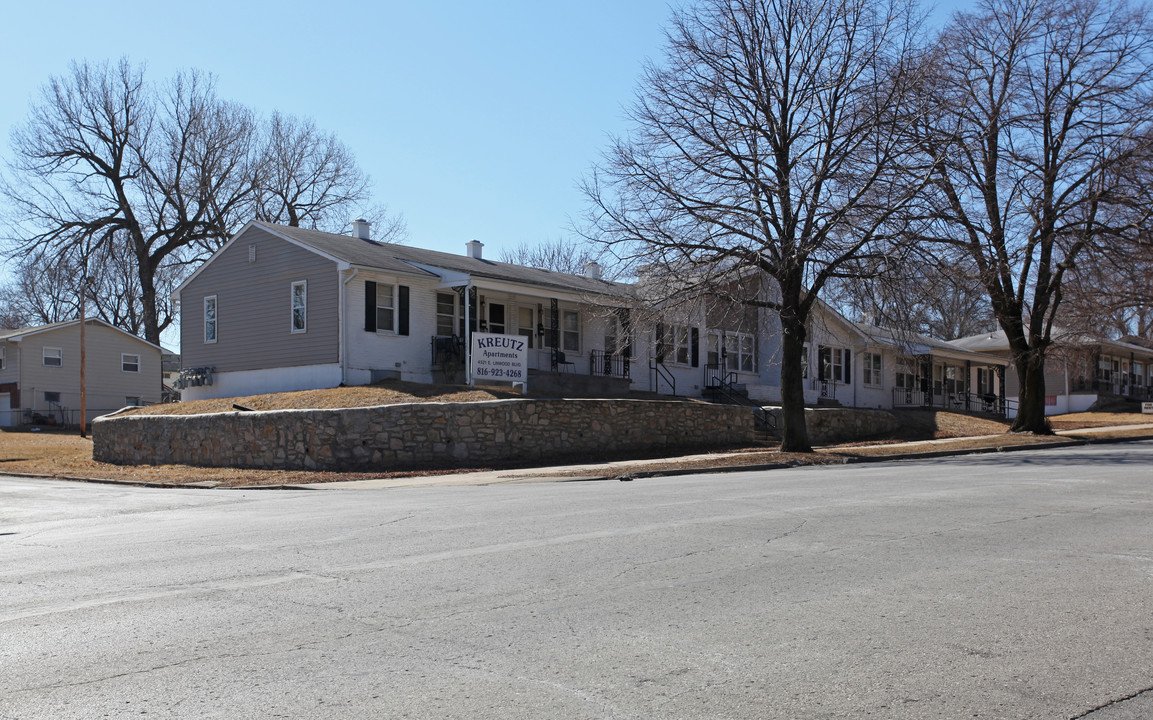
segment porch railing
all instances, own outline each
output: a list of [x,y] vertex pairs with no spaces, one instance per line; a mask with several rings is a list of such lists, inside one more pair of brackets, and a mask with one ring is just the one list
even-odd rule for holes
[[825,398],[836,399],[836,388],[839,383],[834,380],[813,380],[811,385],[812,389],[817,390],[820,398]]
[[590,375],[623,378],[628,380],[631,376],[631,358],[620,354],[611,354],[601,350],[590,350]]
[[742,406],[751,408],[754,416],[754,425],[758,428],[775,434],[779,434],[774,420],[774,416],[770,414],[757,402],[749,398],[747,392],[737,388],[737,372],[724,372],[719,365],[707,364],[705,372],[705,397],[715,402]]
[[991,393],[978,393],[963,391],[948,393],[940,392],[936,393],[910,388],[894,388],[892,392],[893,407],[913,407],[936,408],[947,410],[958,410],[970,412],[982,412],[1005,416],[1011,407],[1015,407],[1016,403],[1014,399],[1000,397]]
[[1132,383],[1122,383],[1120,379],[1109,379],[1097,378],[1093,379],[1081,377],[1071,382],[1070,386],[1074,391],[1108,393],[1141,401],[1153,399],[1153,386],[1136,385]]
[[432,368],[463,367],[465,355],[463,338],[459,336],[432,336],[431,340]]
[[649,364],[650,374],[650,385],[653,392],[659,392],[659,383],[663,380],[670,387],[672,396],[676,396],[676,381],[675,377],[662,362],[652,359]]

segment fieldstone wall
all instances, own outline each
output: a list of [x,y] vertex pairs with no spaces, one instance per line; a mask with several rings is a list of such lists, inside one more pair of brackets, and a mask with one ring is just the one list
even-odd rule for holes
[[634,400],[546,400],[520,399],[469,403],[430,403],[333,410],[298,410],[224,413],[207,415],[125,415],[97,418],[92,429],[94,460],[118,464],[183,464],[203,466],[319,470],[381,470],[412,465],[583,457],[592,460],[614,452],[712,446],[750,442],[755,432],[750,408],[685,402]]
[[[846,408],[805,408],[806,425],[810,441],[814,445],[827,445],[863,439],[895,431],[899,424],[896,416],[886,410],[877,410]],[[779,428],[781,411],[780,407],[769,407],[764,409],[771,414]]]

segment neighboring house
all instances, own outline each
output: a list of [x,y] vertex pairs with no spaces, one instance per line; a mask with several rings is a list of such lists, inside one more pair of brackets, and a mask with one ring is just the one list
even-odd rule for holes
[[[38,327],[0,331],[0,425],[9,426],[36,422],[71,425],[79,422],[80,396],[80,321],[73,320]],[[85,388],[87,420],[126,406],[158,403],[161,399],[161,348],[97,319],[87,319],[85,323]]]
[[178,402],[180,398],[180,392],[174,388],[181,367],[181,359],[179,353],[174,353],[166,349],[162,349],[162,375],[163,391],[162,402]]
[[1007,393],[1006,376],[1007,360],[960,347],[954,342],[941,340],[917,333],[898,331],[861,322],[848,323],[857,336],[853,340],[853,357],[859,369],[852,374],[852,395],[848,404],[858,407],[899,408],[919,407],[990,412],[1013,416],[1016,397]]
[[629,307],[632,303],[631,286],[602,280],[594,262],[579,276],[485,260],[480,242],[470,241],[463,256],[370,240],[369,223],[358,220],[350,237],[253,220],[179,286],[173,296],[180,306],[182,375],[176,382],[185,400],[364,384],[388,378],[419,382],[464,381],[465,323],[473,330],[524,336],[529,344],[529,374],[559,372],[614,377],[627,388],[631,375]]
[[[1104,395],[1141,400],[1153,399],[1153,349],[1131,342],[1117,341],[1080,334],[1064,334],[1047,352],[1045,368],[1045,410],[1048,415],[1084,411],[1092,406]],[[1005,332],[999,331],[960,339],[952,344],[1009,361],[1011,356]],[[1015,368],[1010,364],[1006,379],[1006,392],[1014,397],[1019,393],[1020,384]]]

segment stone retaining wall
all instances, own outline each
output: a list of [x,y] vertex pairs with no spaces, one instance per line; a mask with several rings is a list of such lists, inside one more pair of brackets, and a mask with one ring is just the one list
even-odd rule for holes
[[333,410],[296,410],[224,413],[207,415],[126,415],[98,418],[93,424],[93,459],[118,464],[184,464],[201,466],[320,470],[384,470],[411,465],[585,457],[592,461],[611,453],[748,443],[755,435],[750,408],[669,401],[623,400],[540,400],[526,399],[465,403],[430,403]]
[[[898,427],[898,419],[889,411],[847,408],[806,408],[805,413],[806,425],[810,442],[814,445],[826,445],[863,439],[895,431]],[[770,413],[779,428],[781,411],[780,407],[770,407],[765,410]]]

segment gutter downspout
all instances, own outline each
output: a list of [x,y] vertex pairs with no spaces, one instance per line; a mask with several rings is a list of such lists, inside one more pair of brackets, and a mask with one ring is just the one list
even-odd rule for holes
[[346,302],[347,294],[346,287],[358,274],[359,268],[351,268],[351,274],[341,282],[339,289],[338,336],[338,358],[341,369],[341,385],[347,385],[347,333],[345,328],[346,320]]
[[[470,292],[472,288],[471,277],[465,286],[464,297],[464,317],[465,323],[464,332],[465,354],[465,377],[467,386],[474,387],[471,372],[471,329],[470,306]],[[478,296],[478,312],[479,310],[479,294]]]

